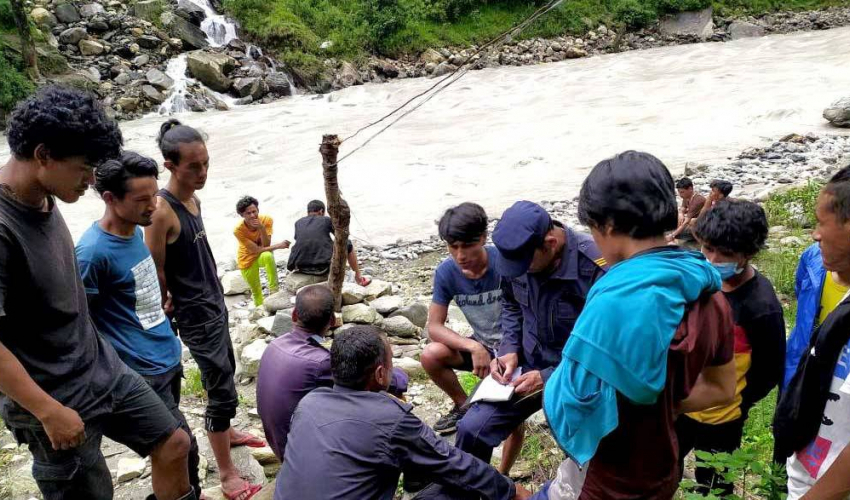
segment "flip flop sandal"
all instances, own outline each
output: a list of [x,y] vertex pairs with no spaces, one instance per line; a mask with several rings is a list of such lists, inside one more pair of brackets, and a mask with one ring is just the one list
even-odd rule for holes
[[266,441],[258,437],[249,435],[249,437],[244,438],[237,440],[231,440],[230,444],[231,448],[239,446],[246,446],[254,448],[262,448],[268,445],[267,444]]
[[[263,486],[258,484],[256,485],[248,484],[246,487],[231,494],[226,493],[222,490],[224,497],[228,500],[248,500],[253,497],[262,490]],[[241,498],[239,498],[247,492],[248,496]]]

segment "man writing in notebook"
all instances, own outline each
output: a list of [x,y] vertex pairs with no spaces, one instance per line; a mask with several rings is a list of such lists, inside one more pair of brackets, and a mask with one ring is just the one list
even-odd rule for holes
[[[541,408],[540,394],[546,381],[560,361],[561,352],[581,310],[590,287],[604,272],[605,262],[590,236],[577,233],[556,221],[538,204],[520,200],[505,212],[493,232],[493,240],[498,252],[495,269],[502,277],[501,319],[502,337],[497,358],[490,363],[490,373],[497,382],[514,385],[515,393],[512,401],[499,403],[480,402],[472,405],[458,425],[457,447],[486,461],[490,460],[493,449],[530,416]],[[516,368],[521,368],[521,375],[513,377]]]

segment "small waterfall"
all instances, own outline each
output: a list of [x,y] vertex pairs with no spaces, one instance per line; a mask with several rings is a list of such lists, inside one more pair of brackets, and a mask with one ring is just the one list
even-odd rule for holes
[[[247,55],[257,62],[265,56],[261,48],[252,44],[247,44]],[[298,92],[294,82],[290,74],[284,71],[280,72],[280,73],[284,74],[290,86],[291,96],[297,96]],[[265,62],[269,65],[271,70],[276,73],[279,71],[274,60],[270,57],[265,57]]]
[[237,37],[235,24],[224,16],[216,12],[208,0],[187,0],[204,10],[206,17],[201,24],[201,29],[206,35],[211,46],[216,47],[225,45],[229,42]]
[[167,66],[166,75],[174,80],[174,84],[167,98],[160,107],[158,111],[160,115],[169,115],[184,112],[189,110],[186,103],[186,91],[190,78],[186,75],[187,65],[187,58],[186,54],[182,54],[170,60]]

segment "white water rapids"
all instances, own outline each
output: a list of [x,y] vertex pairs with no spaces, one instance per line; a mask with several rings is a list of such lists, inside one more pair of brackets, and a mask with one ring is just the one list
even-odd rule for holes
[[[524,67],[507,67],[472,72],[340,165],[340,184],[356,218],[352,220],[352,235],[378,244],[434,234],[434,221],[447,206],[466,200],[478,201],[494,216],[517,199],[543,200],[568,199],[576,195],[584,175],[598,160],[630,148],[656,153],[676,174],[686,163],[722,160],[748,147],[763,145],[791,132],[840,133],[821,118],[822,108],[850,91],[850,27],[831,30],[647,50]],[[384,114],[433,83],[430,79],[407,79],[384,84],[357,86],[325,96],[300,96],[266,105],[242,107],[230,111],[180,115],[179,119],[208,133],[211,164],[207,186],[200,192],[208,234],[218,259],[235,254],[236,243],[231,232],[238,220],[234,207],[239,196],[249,193],[260,200],[260,211],[276,218],[274,240],[292,239],[293,222],[305,213],[308,200],[324,197],[319,146],[323,133],[346,135]],[[164,117],[150,116],[122,124],[127,147],[160,159],[153,140]],[[90,191],[79,203],[61,207],[75,238],[102,214],[102,202]],[[362,135],[340,149],[343,155],[363,139]],[[8,155],[8,148],[2,148],[0,158]]]

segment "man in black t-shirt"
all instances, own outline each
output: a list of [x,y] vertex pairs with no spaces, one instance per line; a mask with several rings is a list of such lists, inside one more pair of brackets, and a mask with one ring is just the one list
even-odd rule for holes
[[[676,424],[679,446],[680,472],[685,457],[692,449],[711,452],[732,452],[740,446],[745,422],[750,408],[766,396],[782,379],[784,371],[785,329],[782,309],[771,283],[749,263],[764,246],[768,233],[768,225],[763,209],[754,203],[736,200],[721,201],[700,218],[694,228],[695,235],[702,245],[702,251],[720,273],[723,280],[722,290],[732,309],[734,322],[736,379],[735,397],[730,404],[680,416]],[[730,495],[734,485],[725,482],[709,468],[697,468],[696,479],[705,489],[718,488]]]
[[54,199],[75,203],[93,182],[93,167],[120,152],[122,141],[120,130],[90,95],[74,90],[51,87],[18,105],[10,119],[7,136],[12,155],[0,172],[0,393],[0,415],[19,443],[27,444],[33,456],[33,475],[45,499],[112,499],[112,476],[100,451],[102,435],[118,441],[143,456],[151,455],[153,491],[158,499],[197,498],[189,483],[187,460],[190,439],[168,409],[143,379],[120,361],[111,345],[98,335],[91,320],[70,233]]
[[[287,270],[305,274],[321,276],[328,275],[333,254],[333,239],[334,229],[331,219],[325,215],[325,204],[318,200],[313,200],[308,204],[306,216],[295,222],[294,242],[287,264]],[[348,240],[347,247],[347,258],[349,265],[355,274],[355,282],[363,286],[368,285],[371,280],[361,275],[357,258],[352,243]]]

